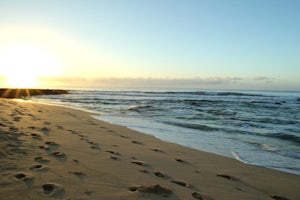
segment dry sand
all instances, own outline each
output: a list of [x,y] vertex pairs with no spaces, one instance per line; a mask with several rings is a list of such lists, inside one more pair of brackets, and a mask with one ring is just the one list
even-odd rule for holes
[[242,200],[251,199],[255,200],[262,199],[300,199],[300,176],[294,175],[260,167],[245,165],[235,160],[161,141],[153,137],[122,127],[99,121],[90,117],[89,113],[67,108],[37,104],[28,102],[0,99],[0,187],[0,200],[12,199],[16,200],[21,199],[106,199],[126,200],[131,199],[180,199],[184,200],[205,199],[209,200],[236,199]]

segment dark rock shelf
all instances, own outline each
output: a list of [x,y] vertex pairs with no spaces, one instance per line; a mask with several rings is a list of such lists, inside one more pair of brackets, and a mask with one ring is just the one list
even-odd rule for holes
[[0,90],[0,97],[3,98],[29,98],[30,96],[43,95],[52,95],[67,94],[69,93],[68,90],[52,89],[17,89],[3,88],[1,89]]

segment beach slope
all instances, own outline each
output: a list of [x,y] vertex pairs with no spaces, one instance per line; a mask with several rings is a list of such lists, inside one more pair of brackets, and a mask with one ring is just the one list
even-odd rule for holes
[[0,199],[10,200],[33,199],[41,200],[46,199],[117,199],[175,199],[189,200],[202,199],[210,200],[255,199],[275,199],[279,200],[294,199],[300,199],[300,176],[290,174],[260,167],[246,165],[235,160],[161,141],[153,137],[122,127],[99,121],[90,117],[89,113],[67,108],[31,103],[27,101],[0,99],[0,188]]

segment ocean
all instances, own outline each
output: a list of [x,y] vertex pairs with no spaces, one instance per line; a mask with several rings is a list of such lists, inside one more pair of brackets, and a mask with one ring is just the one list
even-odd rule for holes
[[70,94],[62,95],[36,96],[30,100],[37,102],[60,105],[90,111],[94,118],[115,124],[121,125],[156,137],[162,140],[180,144],[184,146],[233,158],[248,164],[261,166],[300,175],[300,92],[278,92],[256,91],[206,91],[175,89],[140,89],[136,90],[128,89],[112,90],[94,89],[84,90],[72,90]]

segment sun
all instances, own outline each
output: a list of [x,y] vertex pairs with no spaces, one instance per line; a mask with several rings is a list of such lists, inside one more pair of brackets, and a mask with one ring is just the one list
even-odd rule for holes
[[9,86],[19,88],[29,88],[38,87],[40,85],[36,78],[36,77],[27,76],[23,77],[22,77],[19,75],[15,76],[15,75],[13,76],[9,76],[6,81]]
[[27,45],[21,44],[23,45],[12,45],[0,51],[0,73],[5,77],[7,85],[11,87],[22,88],[27,88],[38,87],[42,85],[39,81],[39,78],[44,77],[54,76],[59,74],[60,68],[58,62],[48,53],[44,50],[35,46],[26,44]]

